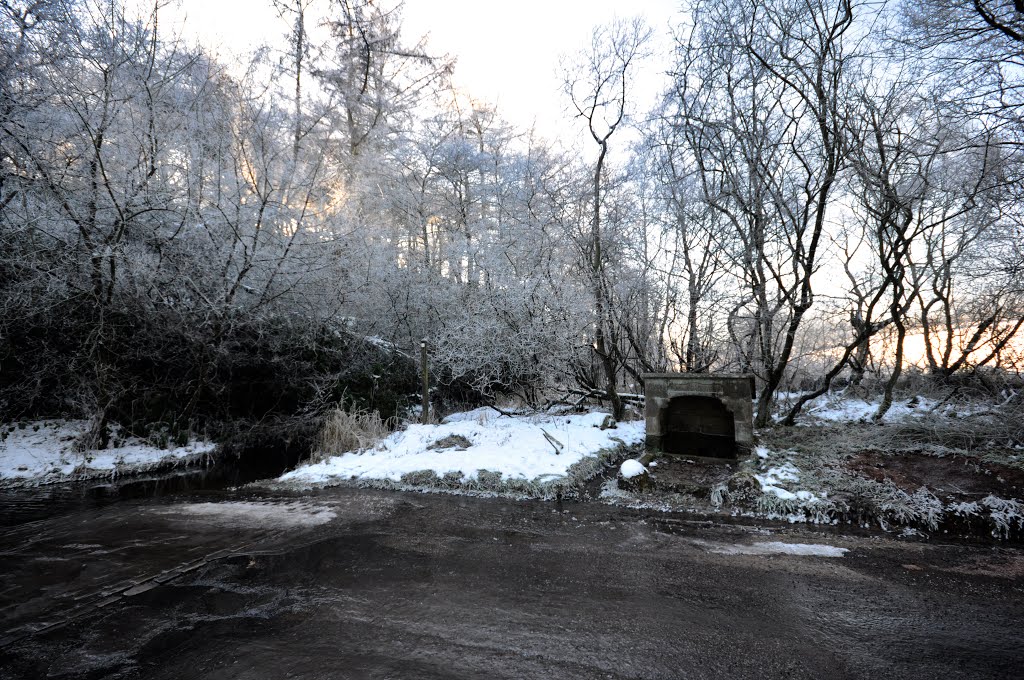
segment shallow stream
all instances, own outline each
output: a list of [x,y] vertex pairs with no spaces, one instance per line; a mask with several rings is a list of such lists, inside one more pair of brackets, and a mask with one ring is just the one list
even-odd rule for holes
[[81,482],[53,484],[16,488],[0,489],[0,528],[10,528],[91,508],[99,508],[122,501],[171,496],[187,496],[218,497],[225,490],[234,488],[259,480],[273,478],[296,466],[306,452],[294,448],[253,448],[245,451],[239,456],[227,455],[208,466],[184,468],[158,473],[107,479],[93,479]]

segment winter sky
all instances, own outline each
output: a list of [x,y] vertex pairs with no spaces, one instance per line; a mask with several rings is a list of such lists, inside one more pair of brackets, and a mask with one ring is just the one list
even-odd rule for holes
[[[654,53],[668,53],[670,23],[674,23],[679,0],[520,0],[516,2],[468,0],[407,0],[403,11],[404,29],[409,43],[428,33],[431,51],[457,57],[455,84],[476,98],[496,104],[505,119],[524,128],[534,123],[546,137],[579,133],[571,122],[565,97],[560,93],[559,63],[563,55],[571,54],[588,42],[594,26],[622,17],[644,16],[655,31]],[[185,38],[193,38],[226,54],[245,52],[261,42],[276,43],[288,29],[267,0],[182,0],[166,9],[183,28]],[[661,73],[666,69],[666,59],[654,57],[645,62],[634,94],[643,109],[653,102],[661,86]]]

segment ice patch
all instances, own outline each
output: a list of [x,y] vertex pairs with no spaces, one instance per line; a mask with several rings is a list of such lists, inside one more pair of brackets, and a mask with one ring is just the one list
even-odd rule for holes
[[787,462],[782,465],[770,468],[762,474],[753,475],[760,485],[763,493],[771,493],[784,500],[799,500],[808,501],[816,498],[814,494],[808,491],[791,492],[780,485],[785,482],[795,482],[799,480],[799,470],[791,463]]
[[[812,506],[821,502],[825,496],[820,497],[813,492],[806,489],[790,490],[800,482],[800,470],[791,462],[787,461],[781,464],[770,467],[766,470],[753,476],[758,483],[763,494],[770,495],[782,500],[798,502],[801,507]],[[758,447],[757,454],[760,461],[766,461],[771,458],[772,452],[763,447]]]
[[799,478],[799,469],[794,466],[791,462],[787,462],[782,465],[770,468],[762,475],[754,475],[762,484],[776,484],[787,481],[797,481]]

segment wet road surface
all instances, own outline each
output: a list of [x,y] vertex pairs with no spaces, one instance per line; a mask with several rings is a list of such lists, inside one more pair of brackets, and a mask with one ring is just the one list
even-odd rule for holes
[[[303,496],[239,492],[143,499],[68,508],[55,516],[10,524],[0,530],[0,678],[18,678],[944,678],[1024,678],[1024,551],[1004,546],[903,542],[892,538],[750,524],[717,525],[685,516],[616,508],[595,503],[565,504],[339,489]],[[793,550],[834,555],[792,555]]]

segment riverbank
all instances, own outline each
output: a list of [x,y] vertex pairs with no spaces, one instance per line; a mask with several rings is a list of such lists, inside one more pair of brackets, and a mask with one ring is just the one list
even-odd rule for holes
[[189,438],[177,444],[168,442],[154,442],[125,434],[119,426],[112,425],[107,445],[101,448],[85,443],[91,424],[85,420],[39,420],[0,424],[0,488],[24,487],[99,479],[112,479],[194,466],[210,462],[217,448],[216,443]]
[[601,491],[602,500],[616,504],[687,511],[707,516],[745,516],[798,523],[850,525],[909,536],[987,538],[1016,541],[1024,540],[1024,451],[1019,440],[1019,424],[1011,423],[990,404],[945,404],[913,397],[897,402],[881,423],[870,418],[878,404],[855,399],[820,399],[794,427],[765,428],[757,433],[758,445],[751,455],[726,463],[710,463],[681,456],[662,456],[650,461],[642,488],[619,479],[606,480]]
[[322,459],[302,466],[269,483],[274,488],[299,490],[339,486],[353,486],[389,489],[507,495],[512,497],[550,499],[579,495],[584,485],[632,454],[639,455],[644,433],[644,421],[615,422],[608,414],[597,411],[587,413],[506,415],[489,408],[448,415],[440,424],[411,424],[362,450],[321,454]]
[[758,444],[752,454],[733,461],[711,462],[677,455],[653,456],[643,450],[644,422],[613,423],[605,413],[505,415],[488,408],[452,415],[437,425],[412,425],[365,449],[330,456],[255,486],[283,490],[302,490],[336,486],[544,499],[572,498],[720,518],[734,516],[823,525],[843,525],[920,537],[949,536],[1017,541],[1024,538],[1024,450],[1003,432],[999,417],[983,404],[948,404],[913,396],[897,401],[880,423],[871,420],[878,403],[864,400],[828,397],[814,401],[797,426],[765,428],[757,433]]

